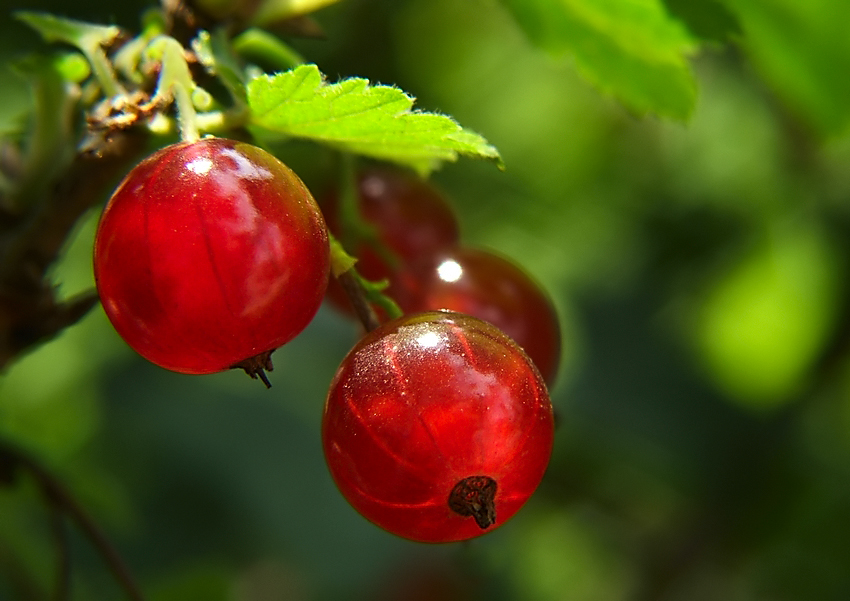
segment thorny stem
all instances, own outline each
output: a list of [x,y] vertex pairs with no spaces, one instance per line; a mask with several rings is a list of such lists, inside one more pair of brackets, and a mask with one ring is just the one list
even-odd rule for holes
[[[25,469],[37,482],[48,505],[55,511],[71,518],[101,555],[118,583],[132,601],[143,601],[143,596],[120,555],[96,523],[65,487],[51,474],[37,462],[22,452],[0,441],[0,463],[3,471],[13,473],[16,469]],[[57,593],[59,600],[68,597],[65,593],[67,575],[60,573],[58,577]],[[62,548],[59,552],[61,565],[59,570],[64,570],[67,559],[67,549]],[[56,532],[60,545],[65,546],[64,533]],[[55,520],[61,520],[58,515]]]

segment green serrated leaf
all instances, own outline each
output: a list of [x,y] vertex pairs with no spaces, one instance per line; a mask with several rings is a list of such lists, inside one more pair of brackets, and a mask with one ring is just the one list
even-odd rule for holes
[[850,2],[830,0],[808,0],[804,3],[793,0],[724,0],[725,5],[737,16],[743,31],[740,42],[764,77],[779,93],[799,116],[822,136],[842,134],[850,127],[850,80],[847,75],[850,71],[850,35],[847,24],[850,20]]
[[332,84],[327,83],[315,65],[302,65],[290,71],[271,76],[261,76],[248,84],[248,97],[255,125],[294,137],[311,139],[337,148],[343,151],[404,164],[424,173],[433,169],[439,161],[454,161],[460,155],[501,161],[498,151],[479,135],[463,128],[448,116],[412,110],[414,100],[398,88],[382,85],[370,85],[366,79],[351,78]]
[[669,16],[661,0],[503,0],[532,41],[556,56],[568,55],[572,57],[583,76],[603,91],[616,97],[627,107],[638,114],[653,113],[681,120],[686,120],[694,108],[696,97],[696,84],[687,57],[694,48],[695,42],[683,26]]

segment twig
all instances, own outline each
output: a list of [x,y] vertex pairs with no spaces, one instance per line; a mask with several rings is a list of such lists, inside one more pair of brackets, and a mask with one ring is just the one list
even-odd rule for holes
[[[71,518],[101,555],[117,581],[125,591],[129,599],[136,601],[143,601],[143,596],[119,553],[106,537],[100,528],[73,496],[57,479],[38,463],[21,451],[0,441],[0,464],[4,471],[14,473],[15,468],[24,469],[37,481],[47,502],[56,512]],[[60,573],[57,582],[58,599],[62,599],[63,584],[62,579],[67,577]],[[66,557],[60,557],[64,569]],[[59,554],[67,554],[66,550],[60,548]],[[64,546],[66,542],[61,539],[60,544]]]
[[78,152],[66,171],[49,189],[47,198],[32,205],[37,208],[4,227],[0,233],[0,370],[17,356],[38,343],[50,338],[82,317],[98,300],[90,292],[68,302],[58,302],[48,273],[78,221],[87,211],[101,201],[107,189],[142,151],[146,136],[138,129],[113,133],[92,152]]

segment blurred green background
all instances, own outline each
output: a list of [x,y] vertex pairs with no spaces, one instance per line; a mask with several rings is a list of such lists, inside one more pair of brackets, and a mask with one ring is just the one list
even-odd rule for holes
[[[291,43],[332,78],[357,75],[413,93],[420,108],[448,113],[501,149],[508,171],[464,159],[432,176],[457,209],[466,243],[498,250],[524,266],[552,295],[562,320],[564,362],[552,393],[559,419],[554,458],[539,492],[507,526],[466,544],[431,546],[403,541],[372,526],[347,505],[330,480],[321,453],[319,423],[328,381],[358,335],[357,326],[325,306],[303,335],[275,353],[271,391],[235,372],[197,378],[170,373],[144,362],[122,343],[99,309],[0,375],[0,435],[31,451],[64,480],[116,542],[152,601],[401,600],[727,601],[850,600],[850,309],[845,282],[850,254],[850,140],[844,124],[850,107],[834,100],[850,88],[840,38],[842,0],[810,2],[799,20],[782,0],[740,2],[743,25],[713,2],[667,1],[704,42],[691,59],[698,87],[696,107],[687,122],[634,114],[582,78],[571,59],[538,50],[497,0],[346,0],[315,14],[327,37]],[[0,490],[0,599],[43,598],[52,585],[55,552],[48,516],[35,486],[25,480]],[[8,70],[8,61],[45,45],[6,9],[42,9],[77,18],[136,28],[143,1],[14,1],[0,14],[0,131],[13,129],[28,100],[26,86]],[[85,539],[73,532],[74,599],[119,599],[122,594]],[[54,276],[64,295],[92,287],[91,244],[97,216],[93,214],[78,230]],[[316,191],[326,184],[322,152],[294,143],[282,155]],[[759,30],[756,15],[776,15],[777,28]]]

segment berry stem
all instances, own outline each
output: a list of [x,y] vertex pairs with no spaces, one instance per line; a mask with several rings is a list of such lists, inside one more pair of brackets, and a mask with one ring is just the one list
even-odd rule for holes
[[151,106],[173,100],[177,106],[178,120],[181,140],[190,143],[200,139],[195,108],[192,101],[192,93],[196,87],[185,56],[184,49],[177,40],[169,36],[161,35],[153,39],[147,49],[146,53],[149,58],[160,61],[161,70],[156,91],[150,102]]
[[367,226],[363,223],[358,206],[358,195],[355,159],[350,153],[340,153],[339,190],[339,217],[342,224],[342,230],[341,237],[346,248],[355,249],[363,235],[364,230]]
[[116,77],[111,64],[100,44],[97,40],[87,40],[85,44],[79,47],[88,59],[95,77],[103,90],[105,96],[112,97],[125,93],[124,89],[118,81]]
[[375,329],[380,325],[380,321],[372,306],[363,280],[354,267],[356,259],[348,254],[336,238],[329,233],[331,267],[332,275],[337,278],[347,295],[358,317],[366,330],[371,331]]
[[113,67],[103,48],[114,41],[121,33],[120,27],[112,26],[102,26],[37,12],[17,11],[14,16],[28,24],[41,34],[47,41],[60,41],[77,47],[85,56],[91,66],[93,74],[105,96],[109,98],[125,94],[125,90],[117,80]]
[[234,51],[244,56],[261,58],[282,70],[291,69],[305,63],[304,58],[289,46],[283,43],[279,38],[268,33],[261,29],[254,27],[246,30],[233,39],[232,44]]
[[372,331],[380,326],[380,320],[368,300],[365,289],[361,282],[361,278],[354,269],[349,269],[338,276],[338,280],[342,286],[350,300],[354,309],[366,331]]
[[395,253],[386,246],[380,238],[374,225],[364,218],[360,210],[357,170],[354,156],[344,152],[341,156],[340,181],[339,216],[342,224],[342,231],[341,235],[344,246],[350,249],[356,249],[363,243],[368,244],[389,266],[396,267],[399,261]]
[[[330,235],[332,272],[341,284],[366,331],[372,331],[380,325],[380,321],[372,305],[377,304],[390,319],[402,316],[402,311],[392,299],[382,293],[386,283],[373,283],[362,277],[355,268],[356,259],[347,253],[342,244],[334,237]],[[343,234],[354,233],[355,240],[369,227],[360,216],[355,163],[355,157],[347,153],[341,154],[339,211],[343,227]],[[353,240],[349,240],[352,248],[356,246]]]

